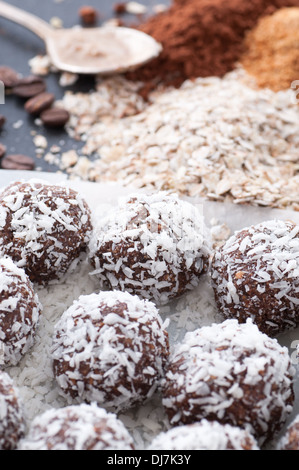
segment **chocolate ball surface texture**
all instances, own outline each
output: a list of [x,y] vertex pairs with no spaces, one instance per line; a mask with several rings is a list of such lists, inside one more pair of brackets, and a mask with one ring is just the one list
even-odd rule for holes
[[63,395],[77,402],[95,402],[99,405],[116,412],[127,409],[135,405],[143,402],[153,394],[156,389],[163,374],[169,351],[168,335],[157,309],[153,303],[147,300],[143,300],[128,293],[114,291],[82,296],[65,312],[55,326],[51,353],[53,361],[54,374]]
[[235,320],[227,320],[222,323],[200,328],[186,334],[182,343],[176,345],[170,357],[162,383],[163,404],[171,425],[191,424],[202,419],[215,420],[223,424],[228,424],[245,429],[255,437],[260,445],[272,438],[280,431],[293,407],[294,398],[293,385],[295,369],[291,363],[287,348],[281,346],[276,339],[271,338],[264,334],[248,319],[246,323],[240,324]]
[[290,221],[271,220],[254,225],[237,232],[214,254],[211,265],[211,279],[218,308],[224,318],[235,318],[240,322],[244,322],[247,318],[251,318],[263,332],[271,336],[275,336],[297,326],[299,322],[299,227]]
[[129,433],[121,421],[114,414],[105,412],[107,411],[94,405],[81,404],[62,408],[46,410],[42,415],[36,417],[31,424],[27,435],[19,444],[19,450],[52,450],[56,451],[75,450],[134,450],[134,445],[133,440]]
[[284,435],[282,435],[277,444],[277,450],[289,450],[287,451],[294,450],[299,450],[299,415],[296,415],[295,417],[288,426]]
[[210,253],[209,235],[202,215],[199,209],[190,203],[180,199],[176,196],[161,192],[152,195],[138,194],[132,195],[120,201],[118,207],[105,218],[96,226],[89,246],[90,250],[89,258],[95,270],[91,273],[98,278],[101,286],[114,290],[126,291],[155,302],[158,305],[163,305],[198,285],[200,277],[207,269]]
[[18,266],[24,268],[31,280],[40,284],[46,284],[50,281],[60,279],[77,261],[80,255],[85,249],[90,237],[91,229],[90,211],[84,199],[75,191],[67,187],[49,184],[38,180],[32,180],[25,182],[15,182],[4,189],[0,194],[0,255],[11,257]]
[[34,291],[33,285],[29,278],[23,269],[16,266],[10,258],[0,258],[0,366],[14,365],[18,364],[21,359],[33,345],[36,332],[42,310],[42,306],[37,295]]
[[245,430],[228,424],[223,425],[215,421],[208,421],[204,419],[197,423],[178,426],[161,433],[156,436],[148,447],[149,450],[259,450],[258,444],[253,436]]
[[0,450],[15,450],[20,439],[24,436],[25,430],[25,422],[23,405],[19,396],[19,391],[14,385],[13,381],[9,375],[4,371],[0,370]]

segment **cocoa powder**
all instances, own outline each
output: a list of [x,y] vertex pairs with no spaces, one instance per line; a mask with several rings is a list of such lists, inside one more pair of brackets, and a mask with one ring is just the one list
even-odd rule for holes
[[177,0],[173,0],[171,7],[165,12],[154,16],[137,28],[150,35],[163,45],[163,50],[160,56],[134,72],[127,74],[128,79],[143,81],[144,86],[141,92],[144,97],[159,84],[166,86],[179,86],[187,79],[211,76],[222,76],[233,69],[243,52],[243,42],[246,32],[255,26],[260,17],[270,14],[282,7],[289,6],[299,6],[299,0]]

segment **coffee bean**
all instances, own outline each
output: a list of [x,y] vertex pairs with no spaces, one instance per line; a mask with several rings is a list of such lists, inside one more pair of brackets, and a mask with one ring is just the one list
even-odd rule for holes
[[126,14],[126,2],[122,2],[124,3],[117,3],[113,6],[113,10],[115,14],[120,15],[124,14],[125,12]]
[[55,98],[54,94],[46,92],[43,92],[29,99],[25,104],[25,110],[30,114],[34,115],[38,115],[45,110],[51,107],[55,99]]
[[40,117],[44,125],[50,127],[62,127],[66,124],[69,119],[70,115],[69,115],[68,111],[63,108],[51,108],[41,113]]
[[41,93],[45,92],[46,88],[46,84],[44,80],[42,78],[34,76],[30,76],[20,79],[17,84],[17,85],[12,88],[13,95],[14,94],[22,98],[31,98]]
[[35,167],[35,163],[34,159],[28,156],[20,154],[12,154],[4,157],[1,162],[1,168],[3,169],[16,170],[33,170]]
[[0,159],[4,156],[6,151],[6,147],[2,144],[0,142]]
[[17,72],[13,69],[7,66],[0,66],[0,81],[2,81],[5,87],[10,88],[14,86],[18,83],[19,80],[19,76]]
[[99,14],[98,16],[98,12],[94,7],[90,6],[82,6],[79,11],[79,15],[83,24],[87,26],[93,26],[96,24]]
[[6,121],[6,120],[5,116],[1,115],[0,116],[0,131],[4,125]]

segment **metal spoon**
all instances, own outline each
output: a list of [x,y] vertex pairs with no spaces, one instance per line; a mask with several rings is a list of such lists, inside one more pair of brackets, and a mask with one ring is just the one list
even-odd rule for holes
[[4,17],[23,26],[38,35],[45,43],[48,55],[56,69],[78,74],[109,74],[134,69],[158,56],[163,47],[150,36],[134,29],[122,27],[108,27],[86,28],[77,27],[66,29],[54,29],[45,21],[31,14],[0,0],[0,16]]

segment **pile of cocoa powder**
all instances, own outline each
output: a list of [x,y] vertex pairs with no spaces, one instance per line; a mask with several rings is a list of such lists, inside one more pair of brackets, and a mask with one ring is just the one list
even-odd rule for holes
[[160,84],[164,86],[180,86],[185,80],[199,77],[216,76],[220,77],[233,69],[238,62],[243,51],[243,42],[246,32],[253,28],[261,17],[272,13],[280,8],[288,6],[299,6],[299,0],[174,0],[169,9],[148,19],[145,23],[138,26],[139,29],[152,36],[163,45],[163,51],[159,57],[134,72],[128,74],[127,78],[144,82],[142,93],[145,98],[149,92]]

